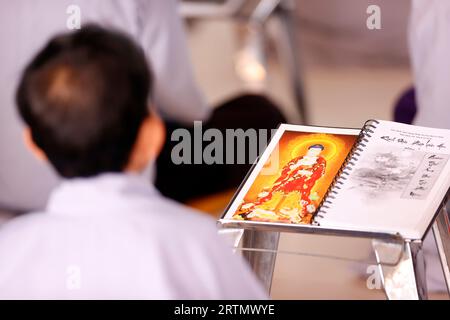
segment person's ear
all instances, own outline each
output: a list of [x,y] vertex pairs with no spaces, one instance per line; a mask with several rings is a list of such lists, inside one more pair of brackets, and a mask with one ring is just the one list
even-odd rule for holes
[[127,165],[124,171],[131,171],[138,172],[146,168],[149,162],[155,160],[158,156],[165,142],[165,127],[163,122],[156,112],[152,111],[143,121],[139,130],[136,141],[133,148]]
[[29,151],[31,151],[34,156],[39,160],[45,162],[49,161],[46,155],[42,149],[37,146],[32,137],[32,135],[31,131],[29,127],[26,127],[23,131],[23,138],[25,145]]

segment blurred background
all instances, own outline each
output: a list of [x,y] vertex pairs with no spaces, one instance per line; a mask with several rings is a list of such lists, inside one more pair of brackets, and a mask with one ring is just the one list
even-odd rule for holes
[[[205,1],[182,1],[180,12],[186,20],[190,48],[197,79],[211,105],[215,105],[239,93],[252,91],[266,94],[278,104],[291,123],[360,128],[368,118],[392,120],[395,104],[405,90],[412,86],[413,80],[409,63],[407,31],[410,8],[410,0],[351,0],[241,1],[227,0]],[[384,291],[367,289],[367,268],[374,261],[370,254],[370,240],[304,235],[282,234],[279,251],[291,253],[278,254],[272,288],[272,298],[277,299],[385,299]],[[209,213],[218,218],[231,198],[235,190],[193,201],[188,204]],[[381,7],[381,30],[369,30],[366,25],[367,16],[366,9],[371,3]],[[448,299],[447,294],[431,294],[430,299]],[[316,254],[341,257],[337,259],[319,258]]]
[[[411,0],[179,0],[179,12],[185,21],[189,46],[196,78],[210,106],[216,106],[233,97],[243,93],[259,93],[269,96],[281,109],[289,123],[338,127],[361,128],[367,119],[392,120],[397,101],[413,82],[409,60],[407,31]],[[370,240],[291,234],[282,234],[271,293],[273,299],[385,299],[384,291],[378,289],[370,290],[367,286],[367,268],[376,262],[370,254]],[[221,215],[233,196],[235,188],[224,192],[191,200],[187,204],[217,218]],[[381,29],[369,30],[365,22],[370,15],[366,12],[369,5],[378,5],[381,10]],[[447,294],[430,294],[432,299],[448,299]],[[10,218],[9,214],[0,212],[0,224]],[[336,258],[323,258],[330,255]]]
[[[407,28],[410,0],[388,1],[346,0],[340,1],[326,0],[308,1],[304,0],[288,1],[259,1],[255,0],[243,1],[225,0],[197,1],[183,1],[182,14],[188,18],[189,41],[197,77],[212,106],[238,92],[251,89],[263,91],[281,105],[290,122],[298,123],[302,120],[297,101],[293,73],[297,73],[299,84],[303,90],[308,124],[358,127],[369,118],[390,119],[396,99],[412,82],[408,59]],[[370,30],[366,27],[367,7],[371,4],[380,5],[382,26],[381,30]],[[243,8],[227,16],[227,12],[239,7],[238,3],[244,3]],[[258,9],[262,10],[263,22],[258,24]],[[284,9],[271,9],[271,4],[280,6]],[[258,62],[262,66],[264,71],[258,69]],[[241,62],[247,58],[247,66]]]

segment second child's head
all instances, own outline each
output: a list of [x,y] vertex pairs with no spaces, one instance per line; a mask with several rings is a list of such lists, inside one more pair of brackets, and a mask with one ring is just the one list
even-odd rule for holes
[[152,76],[142,50],[125,35],[95,26],[87,26],[78,31],[55,37],[38,53],[25,70],[18,88],[16,99],[20,114],[26,123],[25,138],[27,144],[39,158],[47,159],[61,176],[68,178],[93,176],[107,172],[140,171],[158,154],[164,140],[164,129],[161,121],[155,114],[149,111],[149,102],[151,98]]

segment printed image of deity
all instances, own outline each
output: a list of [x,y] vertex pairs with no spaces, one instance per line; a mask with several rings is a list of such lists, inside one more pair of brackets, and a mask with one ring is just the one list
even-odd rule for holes
[[253,201],[245,201],[241,204],[234,217],[238,219],[262,221],[310,224],[312,220],[313,216],[317,209],[319,196],[312,190],[318,180],[325,174],[326,168],[326,160],[321,154],[324,150],[324,146],[320,144],[315,144],[308,147],[306,154],[297,157],[291,160],[282,168],[279,176],[275,182],[269,187],[264,187]]

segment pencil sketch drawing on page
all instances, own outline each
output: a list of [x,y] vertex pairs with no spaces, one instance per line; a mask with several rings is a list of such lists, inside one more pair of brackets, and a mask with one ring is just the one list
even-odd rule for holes
[[384,147],[366,154],[360,160],[360,164],[355,169],[350,176],[350,189],[357,189],[369,198],[383,198],[401,195],[404,190],[414,176],[424,156],[425,152],[406,150],[400,147],[392,147],[387,149]]

